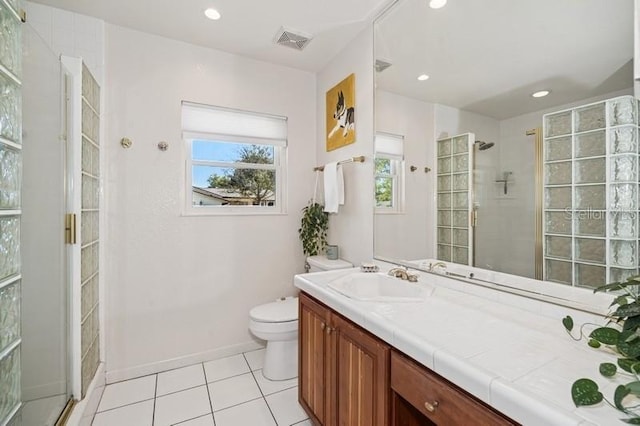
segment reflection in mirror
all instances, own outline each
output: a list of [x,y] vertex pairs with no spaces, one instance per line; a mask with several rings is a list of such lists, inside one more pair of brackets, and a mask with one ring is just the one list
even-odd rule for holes
[[[617,161],[610,140],[618,130],[608,119],[613,104],[598,101],[633,95],[633,0],[584,0],[541,0],[534,2],[492,1],[490,9],[484,1],[453,0],[437,11],[422,0],[400,0],[375,22],[376,92],[376,132],[403,137],[403,182],[398,210],[390,212],[378,207],[375,216],[375,257],[397,262],[441,259],[521,276],[581,286],[593,286],[638,270],[637,205],[622,213],[633,215],[636,230],[615,245],[610,231],[594,234],[593,228],[611,229],[615,207],[609,200],[618,189],[609,171],[622,161],[632,162],[630,179],[637,184],[637,147],[627,159]],[[465,134],[469,134],[469,190],[459,186],[466,170],[451,168],[456,155],[446,152],[446,144]],[[565,111],[567,130],[553,133],[554,113]],[[460,250],[464,225],[469,224],[468,257]],[[637,103],[632,103],[631,115],[636,119],[628,126],[633,137],[637,137]],[[626,247],[616,255],[626,265],[623,273],[610,259],[621,244]],[[576,150],[591,143],[603,152],[581,155]],[[589,115],[608,118],[596,125],[579,126],[592,119]],[[558,195],[567,198],[561,204],[552,206],[549,198]],[[561,149],[570,150],[567,158],[552,158]],[[571,108],[595,104],[579,113]],[[564,226],[564,233],[556,234],[552,228]],[[583,177],[589,171],[598,176]]]

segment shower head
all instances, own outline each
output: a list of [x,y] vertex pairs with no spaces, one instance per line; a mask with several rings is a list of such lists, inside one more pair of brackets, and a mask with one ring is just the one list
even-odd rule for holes
[[495,145],[495,143],[491,142],[486,143],[488,142],[480,141],[479,140],[474,142],[479,145],[479,149],[480,151],[489,149]]

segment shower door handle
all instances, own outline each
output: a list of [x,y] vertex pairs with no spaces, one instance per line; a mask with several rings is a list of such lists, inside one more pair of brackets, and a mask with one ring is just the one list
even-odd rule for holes
[[478,220],[478,216],[477,209],[473,209],[471,213],[471,226],[476,228]]

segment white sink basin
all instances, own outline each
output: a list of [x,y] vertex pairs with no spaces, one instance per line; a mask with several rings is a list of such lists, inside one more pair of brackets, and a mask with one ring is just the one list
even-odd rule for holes
[[357,272],[336,279],[326,284],[331,288],[347,297],[357,300],[383,302],[421,302],[433,293],[433,288],[422,285],[417,283],[413,283],[389,276],[383,273],[367,273]]

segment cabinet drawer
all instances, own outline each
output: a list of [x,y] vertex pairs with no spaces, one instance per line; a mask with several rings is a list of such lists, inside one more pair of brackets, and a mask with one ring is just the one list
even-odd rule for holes
[[439,376],[405,356],[393,351],[391,357],[391,386],[392,390],[421,412],[426,418],[439,425],[513,425],[518,424],[509,420]]

